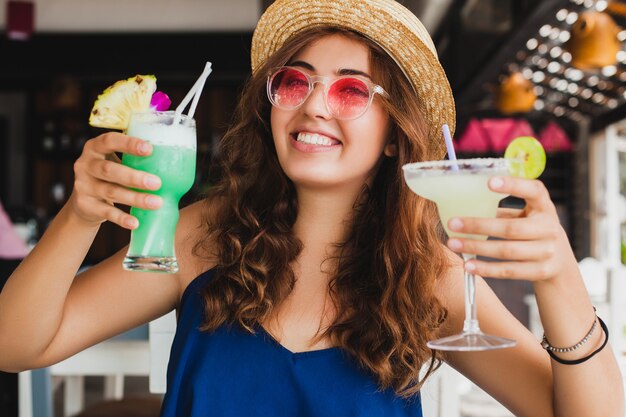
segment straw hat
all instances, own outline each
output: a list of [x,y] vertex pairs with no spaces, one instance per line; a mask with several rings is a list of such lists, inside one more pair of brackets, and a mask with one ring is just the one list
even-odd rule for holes
[[421,108],[430,126],[430,138],[433,148],[443,157],[445,146],[441,131],[442,124],[447,123],[453,133],[455,126],[455,105],[450,86],[444,71],[439,62],[434,44],[423,25],[411,11],[393,0],[276,0],[261,17],[253,34],[251,53],[252,72],[256,72],[268,58],[285,44],[291,37],[304,30],[319,26],[334,26],[353,30],[372,40],[387,52],[398,65],[410,81],[416,93]]

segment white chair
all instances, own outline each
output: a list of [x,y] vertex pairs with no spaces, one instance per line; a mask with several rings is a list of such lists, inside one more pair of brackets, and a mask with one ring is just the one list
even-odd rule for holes
[[152,321],[149,325],[150,370],[149,373],[150,379],[149,384],[151,393],[165,393],[166,389],[166,381],[167,365],[169,360],[170,352],[176,329],[176,315],[174,310],[158,319]]
[[421,390],[421,396],[423,412],[423,416],[436,417],[459,417],[460,391],[460,384],[462,376],[455,370],[445,363],[426,380]]

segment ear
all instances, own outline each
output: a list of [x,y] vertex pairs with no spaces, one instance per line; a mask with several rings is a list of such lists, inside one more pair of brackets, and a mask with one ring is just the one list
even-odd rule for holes
[[383,152],[385,156],[390,157],[396,157],[398,154],[398,149],[397,144],[393,143],[394,142],[390,142],[385,145]]

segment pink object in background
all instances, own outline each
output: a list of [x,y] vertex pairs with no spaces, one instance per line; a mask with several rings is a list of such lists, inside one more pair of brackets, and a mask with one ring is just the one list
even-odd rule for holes
[[503,118],[501,119],[471,119],[465,131],[461,136],[458,142],[457,150],[461,152],[476,153],[482,153],[489,152],[502,153],[513,139],[520,136],[536,136],[528,121],[524,119]]
[[18,1],[14,0],[9,0],[6,4],[6,32],[9,39],[22,41],[27,40],[32,36],[34,29],[35,4],[30,0],[22,0]]
[[549,122],[541,131],[538,138],[546,152],[565,151],[570,151],[573,149],[573,145],[567,134],[565,132],[556,122]]
[[490,149],[490,144],[487,136],[479,120],[477,119],[471,119],[462,135],[460,137],[456,146],[456,151],[459,152],[475,153],[488,152]]
[[22,259],[29,253],[28,249],[24,241],[19,237],[15,231],[12,223],[6,212],[5,212],[1,203],[0,204],[0,258],[7,259]]
[[489,137],[491,145],[491,150],[497,153],[503,153],[510,142],[514,139],[521,136],[535,136],[534,131],[526,119],[517,119],[507,118],[505,119],[482,119],[482,125]]

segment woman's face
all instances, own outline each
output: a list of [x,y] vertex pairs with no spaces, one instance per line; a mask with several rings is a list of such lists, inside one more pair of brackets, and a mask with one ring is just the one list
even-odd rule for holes
[[[351,120],[340,120],[333,117],[326,107],[324,100],[324,85],[316,82],[314,90],[299,108],[292,110],[283,110],[273,106],[271,112],[271,124],[274,142],[281,167],[297,187],[330,188],[361,187],[373,174],[384,151],[391,154],[390,148],[386,149],[389,127],[389,117],[381,103],[381,97],[376,94],[368,110],[359,118]],[[306,46],[292,58],[288,65],[296,67],[310,75],[333,77],[357,74],[368,78],[370,73],[369,50],[366,45],[355,40],[337,34],[320,38]]]

